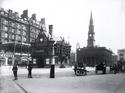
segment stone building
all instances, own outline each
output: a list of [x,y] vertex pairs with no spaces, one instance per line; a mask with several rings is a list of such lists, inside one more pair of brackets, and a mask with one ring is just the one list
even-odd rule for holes
[[[13,58],[15,60],[17,60],[18,58],[18,62],[23,61],[29,60],[27,59],[30,58],[29,47],[30,49],[30,42],[31,42],[36,39],[39,33],[40,33],[40,28],[41,30],[42,23],[41,21],[37,21],[36,19],[36,15],[34,13],[30,19],[28,16],[28,10],[24,10],[22,15],[21,16],[16,12],[13,11],[9,9],[10,10],[4,10],[2,7],[0,10],[0,41],[1,45],[0,43],[1,50],[2,52],[1,53],[5,55],[3,56],[1,56],[2,61],[4,60],[5,62],[1,62],[5,64],[5,65],[9,64],[13,64],[12,63]],[[19,60],[20,58],[23,60]],[[9,56],[6,56],[7,55]]]
[[118,62],[116,63],[122,65],[124,70],[125,70],[125,49],[119,49],[117,53],[118,54],[118,58],[117,60]]
[[[30,17],[28,17],[28,10],[24,10],[22,15],[19,15],[18,13],[11,10],[4,10],[2,7],[0,10],[0,64],[5,65],[12,65],[14,61],[15,62],[18,62],[18,64],[27,64],[27,62],[32,61],[38,66],[42,67],[46,66],[44,64],[47,62],[48,65],[48,58],[50,58],[52,50],[51,52],[52,46],[53,44],[51,43],[57,44],[56,40],[51,40],[52,29],[52,25],[49,26],[49,32],[46,31],[45,18],[42,18],[39,22],[36,18],[36,14],[32,14],[32,16]],[[68,49],[69,49],[68,53],[70,53],[70,47],[71,49],[70,45],[67,45],[65,48],[69,47]],[[63,48],[59,48],[60,50],[61,52]],[[65,42],[62,46],[66,45],[66,43]],[[65,59],[68,55],[69,56],[69,54],[65,56]],[[54,48],[57,49],[57,47]],[[67,50],[63,50],[65,51]],[[64,52],[66,53],[68,52]],[[67,58],[69,59],[69,57]]]
[[[52,33],[53,33],[53,25],[49,25],[49,34],[48,38],[47,35],[44,31],[44,34],[41,30],[41,32],[38,36],[36,40],[36,42],[32,42],[31,45],[31,55],[33,62],[33,64],[37,66],[38,67],[44,67],[51,66],[49,65],[53,63],[51,63],[52,61],[52,57],[54,57],[55,61],[54,65],[55,64],[69,64],[70,56],[71,47],[69,43],[67,43],[62,39],[63,40],[59,40],[55,39]],[[54,50],[54,55],[53,53]]]
[[108,49],[105,48],[107,47],[98,47],[95,45],[94,44],[95,40],[94,35],[95,35],[93,21],[92,14],[91,12],[90,21],[88,34],[87,47],[81,48],[77,48],[77,63],[82,64],[86,64],[88,66],[94,66],[101,63],[106,63],[104,64],[108,65],[112,64],[112,51]]
[[118,61],[125,61],[125,49],[119,49],[118,52]]

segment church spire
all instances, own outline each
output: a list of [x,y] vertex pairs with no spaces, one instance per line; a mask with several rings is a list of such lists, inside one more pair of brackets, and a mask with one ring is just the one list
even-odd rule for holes
[[92,12],[91,10],[90,21],[90,25],[93,25],[93,20],[92,16]]
[[90,18],[90,22],[89,27],[88,36],[87,47],[94,47],[94,40],[95,42],[94,37],[94,33],[95,35],[94,31],[94,27],[93,23],[92,12],[91,13]]
[[92,21],[92,10],[91,13],[91,18],[90,18]]

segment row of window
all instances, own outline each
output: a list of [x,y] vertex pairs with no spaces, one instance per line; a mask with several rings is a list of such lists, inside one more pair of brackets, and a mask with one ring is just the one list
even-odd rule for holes
[[[27,21],[22,19],[23,18],[20,18],[18,13],[17,12],[13,13],[12,11],[6,11],[2,10],[1,12],[0,10],[0,15],[2,15],[16,20],[20,21],[24,23],[29,23]],[[34,21],[31,17],[29,21],[30,23],[31,24],[39,28],[41,27],[41,26],[40,22],[36,21]]]
[[[25,30],[15,29],[14,28],[3,25],[1,25],[1,30],[8,32],[6,31],[8,31],[12,33],[19,34],[26,36],[26,31]],[[31,37],[37,38],[35,37],[38,36],[38,35],[40,31],[40,30],[35,29],[37,30],[33,29],[31,31]]]
[[30,35],[30,37],[36,39],[38,36],[38,34],[35,34],[31,32]]
[[[20,29],[27,30],[27,26],[26,26],[22,24],[13,22],[14,21],[9,21],[3,18],[1,18],[1,24],[7,25],[8,27],[8,25],[13,27],[16,28]],[[33,25],[37,27],[38,26],[39,29],[40,27],[40,25],[38,25],[35,24]],[[35,31],[35,28],[31,26],[30,30],[31,28],[31,30],[34,29]]]
[[[10,39],[10,40],[3,38],[1,38],[1,42],[7,43],[8,42],[14,42],[14,40]],[[16,42],[22,42],[20,40],[16,40]],[[23,41],[23,43],[26,43],[26,41]]]
[[40,30],[35,28],[31,26],[30,28],[30,32],[33,32],[35,34],[39,34]]
[[[14,33],[9,33],[2,31],[1,34],[2,37],[7,38],[9,37],[10,39],[14,39],[15,35]],[[18,40],[20,40],[21,36],[24,37],[26,37],[26,32],[24,31],[22,32],[22,36],[21,34],[20,36],[21,32],[20,30],[17,30],[16,36],[19,36],[15,39]],[[38,36],[38,34],[30,33],[30,37],[34,39],[36,39]]]
[[7,25],[8,27],[8,25],[13,27],[16,28],[20,29],[27,30],[27,26],[23,25],[19,23],[14,23],[16,22],[9,21],[3,18],[1,18],[1,24]]
[[[1,18],[0,24],[1,30],[0,28],[1,32],[1,37],[6,40],[6,39],[9,40],[15,40],[19,41],[26,42],[26,37],[28,33],[26,32],[28,31],[27,26],[26,26],[22,24],[17,23],[10,21],[6,20],[5,18]],[[32,26],[30,26],[30,41],[32,41],[36,39],[37,38],[40,31],[40,30]]]
[[25,26],[18,25],[18,26],[6,25],[2,23],[1,23],[3,27],[6,26],[4,27],[9,27],[17,29],[23,30],[27,31],[27,27]]
[[1,25],[1,30],[8,32],[6,31],[8,31],[12,33],[18,34],[22,34],[22,35],[26,36],[26,31],[24,30],[15,29],[11,27],[8,27],[4,25]]
[[[1,18],[1,22],[2,26],[3,29],[8,30],[8,29],[6,28],[11,27],[24,30],[27,31],[28,29],[26,28],[28,27],[19,23],[14,23],[16,22],[9,21],[3,18]],[[36,27],[31,26],[30,29],[30,31],[35,33],[38,34],[39,33],[39,29],[34,28]],[[5,25],[6,25],[6,26],[5,27]]]
[[[24,36],[11,34],[6,33],[2,32],[1,35],[2,38],[6,38],[7,39],[8,38],[13,40],[17,39],[15,40],[26,42],[26,37]],[[22,40],[21,41],[21,39],[22,39]]]

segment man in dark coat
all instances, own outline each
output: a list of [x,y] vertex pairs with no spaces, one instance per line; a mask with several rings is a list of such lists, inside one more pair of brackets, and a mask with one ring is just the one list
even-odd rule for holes
[[32,78],[32,64],[30,62],[28,65],[28,78]]
[[17,77],[17,73],[18,69],[17,64],[14,64],[12,69],[14,76],[14,80],[15,80],[19,79]]

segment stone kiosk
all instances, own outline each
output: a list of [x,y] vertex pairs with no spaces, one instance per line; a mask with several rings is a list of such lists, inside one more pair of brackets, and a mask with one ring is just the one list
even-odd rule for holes
[[[43,31],[41,31],[38,37],[35,42],[32,42],[31,45],[31,55],[33,63],[36,67],[42,67],[49,66],[51,59],[52,55],[53,57],[52,52],[53,46],[55,41],[50,39],[52,38],[51,37],[47,37],[46,33]],[[49,28],[52,28],[52,25],[50,25]]]

